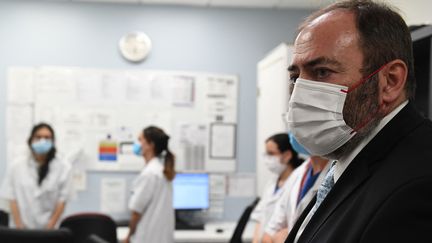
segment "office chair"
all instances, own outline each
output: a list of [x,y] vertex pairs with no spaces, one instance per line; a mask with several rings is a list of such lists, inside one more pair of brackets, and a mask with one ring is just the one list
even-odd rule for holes
[[82,243],[109,243],[109,242],[94,234],[92,234]]
[[[60,227],[63,228],[67,228],[71,230],[74,236],[74,243],[93,242],[99,242],[102,240],[108,243],[117,243],[116,225],[112,218],[107,215],[99,213],[81,213],[79,214],[71,215],[62,220]],[[97,239],[98,241],[94,240]]]
[[11,228],[0,226],[0,242],[5,243],[30,243],[28,242],[35,243],[73,243],[73,238],[72,233],[69,229],[46,230],[41,230],[19,229]]
[[243,212],[239,220],[232,236],[230,240],[230,243],[242,243],[242,238],[243,232],[249,220],[249,218],[253,210],[258,203],[260,199],[258,196],[251,204],[247,206],[245,210]]
[[9,217],[8,213],[2,210],[0,210],[0,226],[8,226],[9,222]]

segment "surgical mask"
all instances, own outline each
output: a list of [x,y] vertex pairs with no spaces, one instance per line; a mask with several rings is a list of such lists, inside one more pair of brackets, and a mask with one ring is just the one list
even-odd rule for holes
[[270,171],[275,174],[280,175],[287,167],[287,165],[286,164],[282,164],[279,156],[271,155],[264,155],[263,159],[265,164]]
[[53,145],[53,143],[51,139],[39,139],[39,140],[32,143],[31,146],[32,149],[34,153],[39,155],[46,154],[52,149]]
[[292,147],[297,153],[302,154],[309,156],[310,156],[310,153],[300,144],[298,142],[291,132],[289,132],[288,135],[289,135],[290,143]]
[[142,147],[141,143],[137,142],[136,141],[133,145],[133,153],[138,156],[142,156]]
[[357,127],[352,128],[345,123],[343,116],[343,110],[347,94],[364,83],[386,66],[384,65],[368,76],[360,80],[350,88],[345,86],[322,82],[307,80],[298,78],[289,102],[289,110],[286,117],[288,127],[297,141],[301,144],[313,155],[323,156],[333,152],[351,139],[359,129],[363,127],[378,113],[379,109]]

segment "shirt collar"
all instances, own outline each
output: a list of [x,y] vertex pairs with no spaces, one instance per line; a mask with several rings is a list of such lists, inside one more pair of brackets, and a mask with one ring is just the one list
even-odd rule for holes
[[381,120],[376,128],[372,130],[372,131],[366,138],[361,141],[357,147],[348,154],[339,159],[335,166],[334,176],[334,180],[335,184],[336,182],[340,177],[352,161],[360,152],[378,133],[388,122],[392,119],[408,104],[408,100],[401,104]]
[[142,171],[143,174],[144,172],[145,171],[156,171],[160,170],[160,167],[163,166],[162,163],[161,159],[158,157],[154,157],[150,159],[148,163],[146,163]]
[[31,155],[30,154],[27,160],[27,164],[31,169],[38,170],[40,166],[39,162],[37,162],[35,158]]

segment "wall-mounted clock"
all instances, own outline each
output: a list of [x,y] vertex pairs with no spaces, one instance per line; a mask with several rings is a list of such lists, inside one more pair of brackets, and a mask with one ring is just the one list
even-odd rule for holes
[[119,42],[119,46],[120,52],[125,59],[132,62],[139,62],[144,60],[150,52],[152,45],[150,38],[143,32],[135,31],[136,32],[131,32],[125,35],[121,38]]

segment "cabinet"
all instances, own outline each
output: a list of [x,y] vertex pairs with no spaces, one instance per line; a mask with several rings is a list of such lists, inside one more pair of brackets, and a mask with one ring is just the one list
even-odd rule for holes
[[415,30],[411,32],[413,43],[414,67],[416,79],[416,89],[415,98],[414,102],[417,107],[424,115],[430,119],[432,119],[432,88],[431,81],[432,73],[431,60],[432,54],[431,50],[432,40],[432,26],[425,26]]
[[274,49],[264,58],[257,64],[257,131],[256,158],[257,188],[258,195],[261,195],[266,182],[274,175],[269,172],[262,160],[265,149],[265,142],[268,137],[277,133],[287,133],[286,125],[282,118],[282,114],[286,112],[288,108],[289,94],[289,77],[287,69],[292,57],[292,46],[282,43]]

